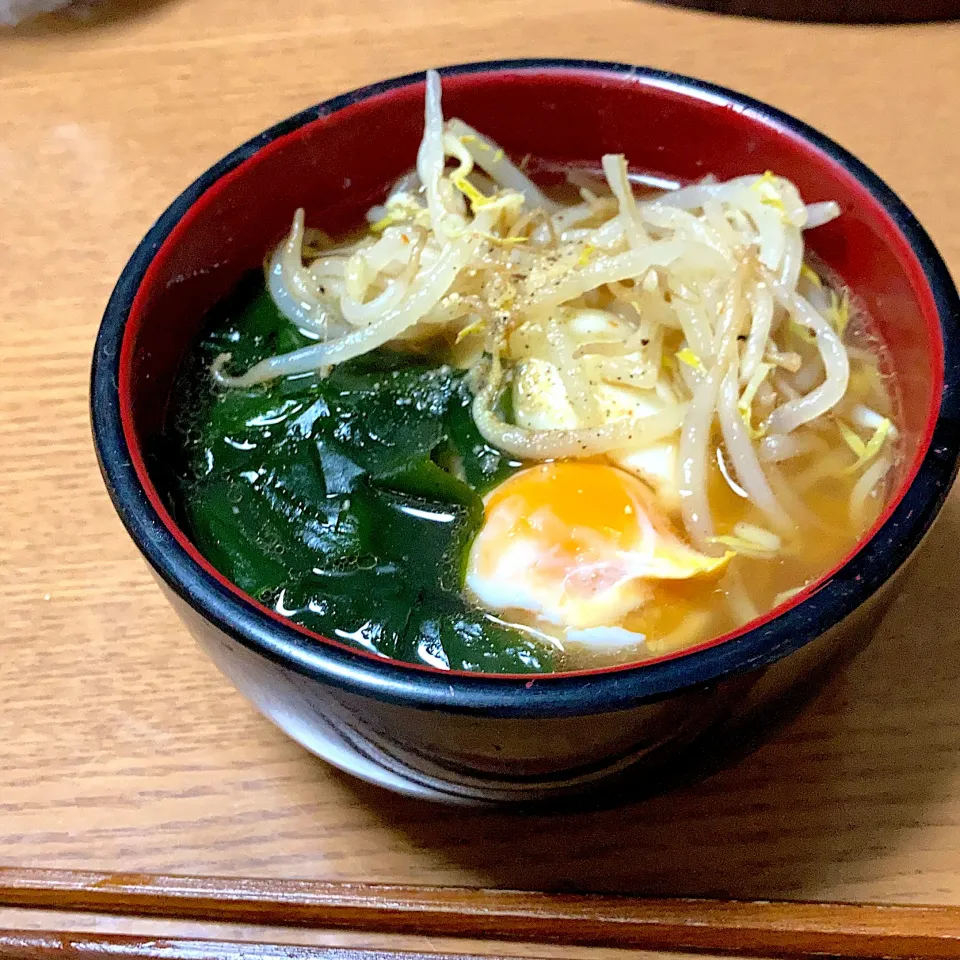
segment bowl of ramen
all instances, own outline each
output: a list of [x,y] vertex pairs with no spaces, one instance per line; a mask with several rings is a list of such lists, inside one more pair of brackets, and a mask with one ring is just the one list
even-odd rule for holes
[[92,421],[101,468],[117,511],[178,612],[215,663],[265,715],[314,753],[364,779],[416,796],[470,803],[514,803],[566,797],[620,781],[650,786],[695,742],[711,751],[796,701],[868,642],[906,562],[937,515],[958,466],[958,297],[934,244],[893,192],[847,151],[797,120],[741,95],[684,77],[619,64],[547,60],[473,64],[402,77],[343,95],[284,121],[235,150],[192,184],[157,221],[125,268],[102,319],[92,371]]

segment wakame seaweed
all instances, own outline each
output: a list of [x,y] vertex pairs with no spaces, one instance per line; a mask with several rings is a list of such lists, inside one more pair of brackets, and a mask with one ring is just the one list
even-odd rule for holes
[[165,476],[172,508],[194,542],[219,571],[251,595],[303,626],[387,657],[461,670],[506,673],[549,672],[553,667],[551,650],[466,603],[462,593],[466,553],[483,519],[482,494],[518,468],[479,435],[470,412],[470,395],[460,370],[430,365],[412,356],[380,350],[335,367],[326,378],[311,374],[285,377],[250,389],[217,386],[208,369],[218,354],[231,353],[230,369],[239,371],[268,356],[292,350],[311,342],[278,313],[258,274],[252,273],[212,312],[196,346],[183,363],[173,391],[168,429],[154,456],[156,469]]

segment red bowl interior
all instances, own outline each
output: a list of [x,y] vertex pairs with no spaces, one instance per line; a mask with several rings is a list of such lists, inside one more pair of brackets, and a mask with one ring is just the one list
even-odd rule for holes
[[[794,181],[806,201],[838,200],[843,216],[807,234],[808,246],[841,276],[871,312],[889,348],[901,392],[905,451],[896,493],[879,526],[903,495],[926,452],[941,400],[943,347],[936,306],[918,258],[886,210],[854,175],[822,149],[777,122],[706,91],[681,88],[671,82],[598,69],[561,67],[532,69],[510,68],[444,77],[444,114],[460,117],[496,139],[511,155],[522,156],[535,146],[537,161],[598,167],[602,153],[624,152],[635,170],[689,182],[710,173],[722,178],[769,169]],[[140,480],[157,511],[195,561],[226,584],[174,525],[146,470],[142,453],[162,427],[175,368],[207,311],[287,231],[294,208],[305,206],[308,222],[332,233],[354,226],[394,179],[412,166],[423,127],[423,81],[383,90],[312,120],[269,143],[215,182],[184,215],[155,255],[132,305],[121,351],[119,383],[124,430]],[[696,648],[710,647],[755,626],[759,621]],[[816,583],[790,603],[794,605],[818,588]]]

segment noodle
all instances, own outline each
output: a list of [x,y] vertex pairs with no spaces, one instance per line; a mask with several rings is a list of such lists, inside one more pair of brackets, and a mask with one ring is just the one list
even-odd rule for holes
[[729,462],[732,466],[740,485],[752,502],[780,529],[789,528],[794,525],[776,499],[769,485],[746,427],[737,409],[738,389],[735,371],[731,368],[721,383],[718,408],[719,419]]
[[869,515],[868,506],[868,500],[876,494],[881,482],[888,472],[891,466],[889,459],[882,458],[866,468],[852,490],[850,500],[850,510],[851,518],[855,525],[861,528],[865,526]]
[[625,158],[621,155],[605,155],[602,159],[602,166],[612,192],[617,199],[620,219],[631,247],[639,247],[649,239],[641,220],[629,178]]
[[720,383],[723,373],[718,363],[694,390],[691,403],[683,422],[679,447],[681,509],[686,530],[695,544],[706,552],[718,552],[710,541],[714,534],[713,520],[707,492],[706,472],[708,446]]
[[774,306],[773,298],[765,284],[761,282],[753,287],[747,294],[752,310],[751,326],[743,352],[740,367],[740,383],[746,383],[751,377],[758,364],[762,361],[767,350],[772,323]]
[[815,333],[817,346],[826,371],[825,381],[807,394],[785,404],[774,411],[768,419],[768,428],[773,432],[788,434],[797,427],[829,412],[845,395],[849,379],[849,358],[841,340],[831,326],[813,308],[805,299],[795,292],[787,290],[779,281],[769,278],[775,297],[780,304],[788,309],[799,322]]
[[502,421],[493,410],[496,389],[489,385],[475,397],[472,408],[473,418],[483,438],[507,454],[528,459],[543,460],[559,458],[591,457],[627,446],[644,447],[676,432],[683,419],[684,407],[679,405],[660,414],[640,419],[621,419],[598,427],[570,430],[533,430]]
[[262,361],[240,376],[230,377],[218,372],[218,379],[227,386],[248,387],[277,377],[309,372],[325,365],[340,363],[369,351],[390,341],[414,324],[439,302],[472,254],[470,246],[462,240],[447,247],[432,267],[425,270],[418,279],[417,288],[409,293],[405,300],[375,323],[348,334],[339,339],[321,343]]

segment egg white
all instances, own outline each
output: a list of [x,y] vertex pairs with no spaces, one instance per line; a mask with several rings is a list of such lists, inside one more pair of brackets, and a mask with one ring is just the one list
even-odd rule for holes
[[[533,356],[522,361],[515,372],[512,399],[516,423],[529,429],[545,430],[574,429],[582,426],[570,401],[561,375],[555,364],[545,359]],[[662,508],[668,512],[677,512],[680,505],[677,438],[666,438],[645,448],[614,450],[609,456],[613,462],[642,479],[652,487]],[[588,381],[595,381],[593,393],[604,422],[628,417],[641,418],[658,413],[669,405],[655,390],[641,390],[605,382],[591,372],[596,361],[588,355],[574,362],[583,365]],[[623,325],[623,321],[609,312],[598,310],[581,310],[569,319],[566,327],[575,341],[583,342],[604,334],[609,335]]]

